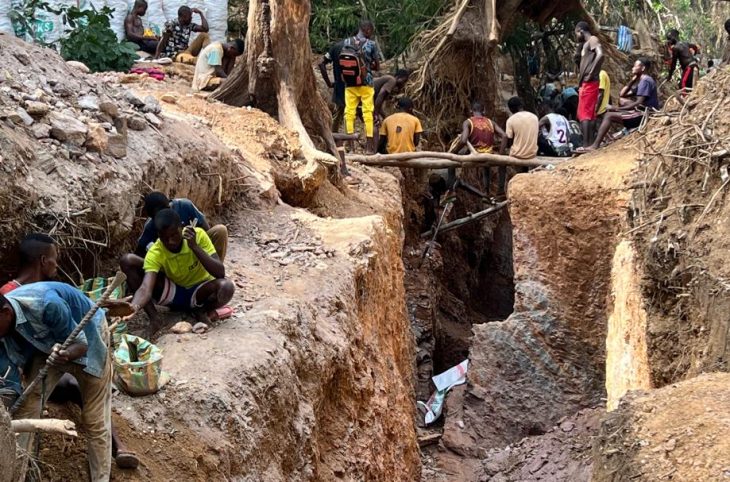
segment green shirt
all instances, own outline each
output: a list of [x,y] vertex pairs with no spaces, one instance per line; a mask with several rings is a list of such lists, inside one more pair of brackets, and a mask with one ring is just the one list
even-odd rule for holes
[[[214,278],[204,267],[198,258],[188,245],[187,240],[183,240],[180,252],[174,253],[167,250],[159,238],[147,252],[144,261],[144,271],[158,273],[162,270],[170,281],[185,288],[189,288]],[[215,249],[205,230],[195,227],[197,244],[208,255],[216,254]]]

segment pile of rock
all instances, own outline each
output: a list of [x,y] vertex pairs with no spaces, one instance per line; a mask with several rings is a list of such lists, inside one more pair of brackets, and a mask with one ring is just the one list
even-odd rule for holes
[[284,238],[274,233],[262,232],[256,240],[257,244],[261,250],[264,257],[277,263],[282,266],[286,266],[294,264],[304,267],[316,267],[321,264],[323,259],[335,256],[335,251],[325,247],[320,240],[309,239],[305,240],[297,240],[297,232],[288,238]]

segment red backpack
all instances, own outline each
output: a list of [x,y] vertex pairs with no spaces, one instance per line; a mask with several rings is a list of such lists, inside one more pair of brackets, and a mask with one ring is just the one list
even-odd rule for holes
[[346,40],[341,50],[338,58],[338,62],[341,72],[341,78],[347,87],[356,87],[364,85],[368,70],[364,59],[363,48],[367,40],[361,42],[355,37]]

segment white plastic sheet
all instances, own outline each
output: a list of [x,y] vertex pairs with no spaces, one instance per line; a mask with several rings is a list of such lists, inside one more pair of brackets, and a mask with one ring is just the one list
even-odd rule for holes
[[[209,23],[209,32],[213,40],[226,40],[228,0],[170,0],[166,1],[156,0],[148,0],[148,10],[143,20],[144,25],[160,33],[164,27],[165,22],[177,18],[177,11],[180,6],[187,5],[192,8],[198,8],[203,12]],[[49,0],[50,6],[73,5],[88,9],[92,5],[98,9],[108,6],[114,9],[111,21],[112,29],[121,41],[124,37],[124,18],[134,5],[134,0]],[[37,13],[38,19],[37,29],[43,34],[43,41],[50,42],[57,40],[62,33],[63,25],[56,16],[39,10]],[[18,33],[10,19],[10,12],[14,5],[20,4],[23,0],[0,0],[0,31],[8,33]],[[196,23],[200,23],[199,17],[195,14],[192,19]]]
[[446,395],[450,389],[466,382],[467,373],[469,360],[468,359],[440,374],[432,377],[436,390],[431,396],[427,402],[417,402],[420,409],[424,412],[426,425],[431,424],[440,417]]

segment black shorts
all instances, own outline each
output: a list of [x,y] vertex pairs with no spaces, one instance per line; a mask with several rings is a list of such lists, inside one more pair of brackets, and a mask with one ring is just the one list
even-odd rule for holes
[[640,127],[642,121],[644,116],[644,112],[638,111],[630,111],[622,114],[622,121],[625,128],[631,130]]

